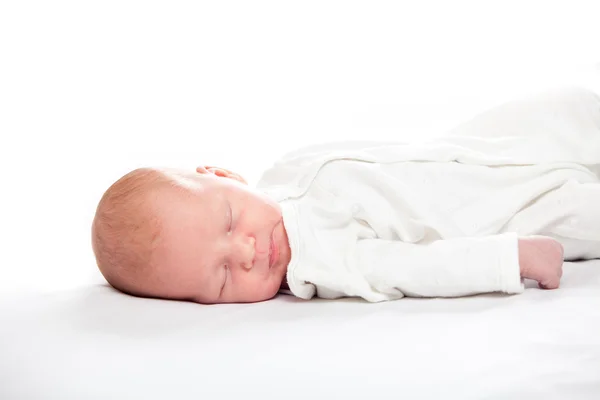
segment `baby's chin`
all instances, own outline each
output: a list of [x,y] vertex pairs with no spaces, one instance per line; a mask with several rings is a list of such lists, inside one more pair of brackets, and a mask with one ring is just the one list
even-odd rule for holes
[[270,282],[267,289],[260,290],[262,291],[256,295],[254,302],[258,302],[270,300],[276,297],[280,291],[283,287],[282,281],[285,282],[285,279],[281,278],[281,280],[275,285]]
[[265,301],[270,300],[276,297],[280,290],[280,286],[276,286],[278,287],[268,288],[270,289],[266,291],[260,294],[262,295],[257,297],[259,300],[256,301]]

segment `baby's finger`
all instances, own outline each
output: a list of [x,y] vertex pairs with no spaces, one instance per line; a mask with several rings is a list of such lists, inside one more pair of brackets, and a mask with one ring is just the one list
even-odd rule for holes
[[551,290],[558,289],[560,284],[560,278],[553,278],[555,279],[550,279],[539,282],[539,287],[546,290]]

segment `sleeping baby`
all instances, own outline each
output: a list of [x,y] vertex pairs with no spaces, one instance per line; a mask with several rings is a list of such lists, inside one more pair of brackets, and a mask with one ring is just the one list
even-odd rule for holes
[[483,113],[438,138],[419,142],[348,142],[316,145],[287,154],[265,172],[254,189],[240,175],[221,167],[201,166],[195,171],[141,167],[115,181],[100,200],[92,226],[92,244],[98,267],[107,281],[118,290],[136,296],[191,301],[205,304],[264,301],[283,291],[303,299],[356,297],[375,302],[411,297],[453,297],[495,292],[518,294],[524,290],[524,279],[536,280],[542,289],[558,289],[564,260],[600,258],[600,98],[592,91],[576,88],[548,92],[506,103]]

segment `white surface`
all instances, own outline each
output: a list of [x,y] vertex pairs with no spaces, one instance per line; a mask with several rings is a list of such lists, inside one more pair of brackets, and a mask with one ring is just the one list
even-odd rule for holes
[[491,295],[447,300],[424,300],[408,299],[376,304],[350,300],[305,302],[286,295],[260,304],[211,306],[127,297],[100,285],[56,294],[1,298],[0,312],[0,398],[5,399],[198,399],[330,399],[403,398],[412,399],[554,399],[597,400],[600,394],[600,260],[581,263],[566,265],[563,288],[556,291],[527,290],[524,294],[512,297]]

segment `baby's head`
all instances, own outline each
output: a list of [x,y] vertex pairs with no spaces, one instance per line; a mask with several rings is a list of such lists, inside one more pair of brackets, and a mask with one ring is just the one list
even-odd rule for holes
[[261,192],[249,188],[240,176],[227,170],[210,167],[199,167],[196,172],[162,169],[138,169],[127,174],[112,185],[100,200],[92,226],[92,245],[100,271],[111,285],[122,292],[137,296],[191,301],[203,303],[252,302],[267,300],[275,296],[284,281],[290,257],[290,248],[279,205]]

